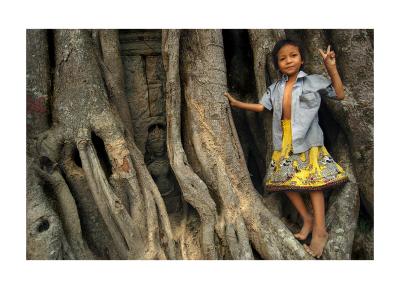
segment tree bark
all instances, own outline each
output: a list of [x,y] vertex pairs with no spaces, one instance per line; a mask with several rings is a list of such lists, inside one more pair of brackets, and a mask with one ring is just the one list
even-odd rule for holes
[[167,143],[169,159],[182,191],[184,199],[196,209],[200,217],[202,223],[201,232],[201,246],[204,259],[216,259],[218,258],[214,242],[214,228],[216,224],[216,215],[217,217],[216,205],[211,197],[207,186],[198,175],[194,172],[189,163],[181,141],[181,117],[180,113],[181,109],[181,97],[179,73],[179,49],[180,31],[176,30],[165,30],[163,33],[163,59],[167,76],[166,88],[167,104],[166,102],[167,120]]
[[330,39],[320,30],[306,30],[304,37],[306,41],[308,65],[311,73],[326,74],[321,61],[317,48],[327,47],[330,41],[337,55],[337,63],[345,88],[346,99],[340,102],[326,98],[323,99],[332,115],[339,124],[345,133],[351,149],[351,156],[358,182],[362,200],[370,215],[373,216],[373,98],[373,48],[366,30],[332,30],[330,33]]
[[27,104],[27,115],[26,119],[27,125],[27,179],[26,183],[27,187],[27,196],[26,211],[27,225],[26,229],[27,237],[27,259],[62,259],[67,255],[72,253],[67,243],[60,219],[53,208],[51,201],[45,193],[43,183],[36,174],[34,168],[39,165],[39,160],[35,155],[35,141],[38,135],[49,128],[49,114],[50,70],[49,55],[47,37],[47,31],[43,30],[27,30],[26,38],[27,56],[27,86],[26,90]]
[[[150,176],[144,164],[143,157],[129,136],[124,137],[122,120],[114,112],[109,104],[89,32],[80,30],[61,30],[55,32],[56,64],[53,127],[46,133],[52,136],[53,143],[46,138],[43,142],[41,152],[49,156],[50,160],[56,162],[60,157],[58,148],[65,142],[74,142],[78,149],[83,171],[96,204],[112,238],[120,258],[175,258],[171,229],[165,207],[158,190]],[[109,180],[105,174],[92,140],[93,133],[102,140],[112,169]],[[129,188],[125,191],[134,210],[125,206],[116,192],[123,185],[113,187],[110,183],[125,184]],[[165,237],[165,243],[161,244],[159,237],[160,231]]]
[[[260,168],[264,158],[253,162],[259,173],[265,174],[272,154],[272,113],[233,115],[224,94],[229,87],[246,86],[244,100],[251,102],[260,100],[268,85],[280,77],[272,63],[271,53],[274,43],[288,35],[296,36],[305,43],[306,71],[312,73],[326,74],[317,48],[325,48],[330,41],[338,56],[338,66],[346,86],[347,99],[342,102],[324,98],[319,114],[328,148],[334,158],[348,173],[350,181],[342,187],[327,192],[326,222],[329,236],[322,259],[373,259],[373,195],[372,186],[373,156],[372,33],[365,30],[247,30],[253,58],[238,56],[249,51],[249,45],[241,43],[239,47],[224,47],[224,42],[236,46],[243,35],[243,30],[224,33],[220,30],[165,30],[161,31],[129,30],[57,30],[51,33],[41,30],[27,30],[27,259],[313,259],[291,233],[301,225],[297,213],[282,194],[260,194],[248,170],[252,141],[265,131],[265,140],[257,144],[256,150],[265,154],[266,168]],[[170,187],[166,175],[173,175],[179,186],[174,197],[185,200],[179,210],[167,213],[165,195]],[[148,145],[151,137],[160,136],[158,147],[164,141],[163,132],[166,127],[167,160],[164,149],[152,152]],[[254,76],[243,78],[231,75],[231,71],[243,67],[254,70]],[[251,126],[246,136],[239,139],[235,124],[244,127],[242,121]],[[147,162],[154,152],[160,163]],[[155,166],[163,175],[162,183],[154,171]],[[169,162],[171,168],[160,165]],[[55,40],[50,48],[48,40]]]
[[111,95],[111,99],[118,111],[120,117],[129,133],[132,135],[133,131],[131,115],[126,96],[125,95],[125,89],[123,67],[120,51],[119,38],[119,34],[117,30],[100,30],[99,36],[101,47],[102,57],[104,65],[102,66],[104,75],[106,80],[106,83]]
[[50,67],[48,43],[47,39],[48,35],[46,30],[27,30],[26,41],[27,41],[26,46],[27,74],[26,78],[27,82],[26,92],[27,102],[27,136],[30,138],[49,128],[49,98],[51,82],[50,75]]
[[331,35],[333,43],[337,43],[338,64],[341,69],[341,74],[350,92],[345,106],[344,112],[340,113],[335,110],[335,114],[345,128],[346,135],[349,140],[355,165],[355,171],[358,180],[362,198],[369,213],[373,216],[373,167],[374,163],[373,146],[373,93],[374,89],[373,58],[373,48],[368,34],[366,30],[332,30]]
[[333,152],[335,159],[343,168],[349,176],[349,182],[346,183],[343,188],[339,188],[334,190],[329,198],[329,204],[326,215],[326,224],[329,234],[329,238],[324,251],[323,258],[328,259],[347,260],[351,259],[352,250],[355,232],[356,230],[360,207],[359,200],[358,186],[351,161],[349,149],[344,134],[340,133],[338,137],[336,145]]
[[[250,179],[228,104],[223,94],[226,89],[226,72],[223,52],[222,33],[218,30],[194,30],[183,32],[181,43],[182,47],[181,66],[184,94],[188,116],[189,131],[185,131],[186,137],[190,139],[201,167],[200,175],[212,192],[211,194],[216,202],[219,215],[219,226],[222,226],[224,234],[219,236],[222,240],[226,238],[226,243],[232,258],[253,258],[250,241],[259,254],[265,259],[288,259],[309,258],[301,245],[294,238],[290,232],[263,204]],[[190,164],[195,157],[188,154]]]

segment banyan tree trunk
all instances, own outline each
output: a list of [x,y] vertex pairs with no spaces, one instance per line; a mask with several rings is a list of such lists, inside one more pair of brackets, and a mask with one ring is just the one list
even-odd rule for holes
[[337,54],[337,64],[345,87],[346,99],[339,103],[325,98],[324,100],[333,117],[344,132],[350,146],[351,154],[351,158],[360,189],[362,200],[371,217],[373,214],[373,166],[374,162],[373,155],[373,93],[374,89],[373,82],[373,44],[367,31],[363,30],[333,30],[326,34],[321,30],[306,30],[304,36],[306,48],[307,46],[308,65],[309,71],[313,73],[327,73],[322,68],[318,50],[312,48],[321,47],[325,47],[330,43]]
[[27,201],[26,205],[27,215],[27,259],[61,259],[70,254],[71,250],[66,240],[60,218],[52,206],[51,201],[46,195],[44,184],[36,174],[35,167],[39,166],[39,160],[35,155],[34,149],[35,145],[35,139],[38,134],[48,129],[49,125],[49,107],[50,81],[50,73],[49,52],[47,40],[47,33],[43,30],[29,30],[27,33],[27,86],[26,90],[27,108]]
[[216,232],[220,241],[228,250],[226,254],[235,259],[253,259],[252,247],[262,258],[271,259],[292,259],[309,258],[301,245],[294,238],[290,231],[263,204],[251,181],[244,157],[231,114],[229,105],[223,95],[227,88],[226,72],[222,34],[221,30],[191,30],[182,32],[179,69],[182,80],[183,94],[185,101],[184,111],[187,118],[183,121],[187,123],[184,133],[188,147],[188,160],[193,169],[206,184],[217,207],[217,228]]
[[[223,93],[228,90],[228,76],[231,84],[241,76],[229,77],[225,58],[227,49],[237,54],[243,53],[243,48],[225,48],[222,30],[163,30],[160,34],[138,30],[139,37],[127,33],[123,39],[135,39],[139,47],[120,43],[121,35],[118,30],[27,30],[27,259],[311,259],[289,229],[288,210],[283,194],[259,194],[247,168],[251,145],[247,144],[245,153],[241,144],[248,136],[238,136],[235,123],[240,125],[240,114],[233,113]],[[354,57],[349,47],[352,42],[362,46],[364,31],[310,31],[250,30],[234,34],[232,45],[241,41],[240,35],[248,33],[247,41],[252,53],[252,62],[248,66],[254,69],[254,95],[243,96],[245,101],[257,101],[278,75],[272,65],[270,54],[274,43],[291,33],[305,40],[309,73],[324,73],[315,51],[330,41],[337,44],[338,62],[349,98],[341,103],[325,99],[321,110],[323,126],[331,153],[350,175],[350,181],[345,186],[328,192],[326,220],[329,238],[323,255],[323,259],[351,259],[354,243],[359,257],[371,256],[373,234],[358,231],[359,192],[368,215],[372,216],[372,181],[362,170],[372,174],[372,119],[362,115],[372,116],[372,95],[368,89],[361,90],[356,84],[361,76],[365,87],[372,86],[371,75],[353,75],[347,61]],[[265,174],[272,151],[270,111],[258,115],[246,114],[245,119],[251,127],[248,134],[253,140],[265,132],[265,144],[257,143],[256,151],[264,153],[257,162],[257,168]],[[177,194],[182,196],[183,204],[179,211],[167,212],[163,192],[169,192],[170,184],[166,180],[166,175],[176,179]],[[163,149],[153,145],[154,155],[149,154],[148,136],[161,135],[165,120],[167,159],[161,157]],[[366,61],[372,63],[372,47],[364,45]],[[354,113],[358,106],[363,108],[363,113]],[[361,73],[361,67],[353,63],[354,68]],[[163,71],[157,71],[162,59]],[[122,44],[131,50],[123,52]],[[237,68],[243,63],[235,59]],[[263,127],[260,133],[255,125]],[[357,121],[362,124],[360,128],[355,125]]]
[[[63,194],[70,195],[70,187],[80,187],[81,198],[90,199],[90,203],[81,204],[91,206],[84,211],[89,212],[94,205],[98,213],[93,216],[92,222],[103,228],[102,233],[109,242],[111,248],[106,248],[102,255],[114,250],[119,258],[152,259],[175,258],[175,252],[169,220],[161,196],[144,163],[143,156],[134,144],[132,134],[127,132],[115,107],[110,104],[105,88],[107,84],[103,80],[99,61],[96,57],[96,46],[89,30],[61,30],[54,33],[55,49],[55,71],[54,94],[52,109],[53,126],[42,134],[36,144],[38,156],[46,159],[49,167],[58,172],[58,163],[68,167],[64,170],[65,176],[58,174],[55,180],[42,165],[38,170],[56,191],[62,182]],[[100,153],[94,145],[94,141],[103,144],[107,157],[100,159]],[[74,222],[74,228],[67,228],[80,238],[81,224]],[[118,80],[107,78],[106,81],[113,81],[108,86],[118,90]],[[79,153],[79,163],[70,163],[76,149]],[[62,198],[59,203],[65,202],[68,209],[74,199]],[[70,214],[62,214],[64,224],[68,223]],[[101,255],[97,257],[106,258],[110,256]],[[87,256],[93,252],[86,250]],[[101,221],[94,218],[101,217]]]

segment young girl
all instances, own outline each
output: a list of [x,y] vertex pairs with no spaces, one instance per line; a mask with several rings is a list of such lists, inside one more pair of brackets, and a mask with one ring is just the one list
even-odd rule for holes
[[[348,180],[344,171],[332,158],[323,145],[323,133],[318,123],[318,111],[322,95],[342,100],[344,99],[344,92],[343,85],[336,66],[335,53],[328,47],[326,52],[319,49],[331,81],[320,75],[308,75],[302,71],[304,60],[302,48],[297,42],[287,39],[277,42],[272,52],[274,66],[280,73],[282,77],[270,86],[258,104],[240,102],[226,92],[224,95],[229,99],[231,106],[257,112],[261,112],[266,108],[273,111],[272,131],[273,135],[273,149],[272,160],[267,172],[266,191],[284,191],[303,219],[303,228],[294,236],[300,240],[305,240],[312,231],[312,240],[309,246],[304,244],[305,249],[314,257],[320,258],[328,238],[328,234],[325,226],[325,211],[323,190],[342,184]],[[313,216],[309,213],[299,192],[309,192],[313,209]]]

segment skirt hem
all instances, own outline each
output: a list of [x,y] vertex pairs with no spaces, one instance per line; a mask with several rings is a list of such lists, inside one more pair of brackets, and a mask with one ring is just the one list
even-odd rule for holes
[[339,180],[327,183],[322,185],[316,186],[305,187],[303,186],[284,186],[266,185],[266,191],[272,192],[285,191],[297,191],[301,192],[314,191],[321,190],[341,185],[345,183],[349,180],[347,176],[345,176],[345,177]]

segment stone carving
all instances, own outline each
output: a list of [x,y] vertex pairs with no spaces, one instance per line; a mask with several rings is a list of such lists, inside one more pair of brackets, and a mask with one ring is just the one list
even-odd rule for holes
[[180,202],[180,197],[179,188],[176,184],[175,178],[169,164],[168,156],[166,150],[166,132],[164,126],[157,124],[149,128],[148,137],[146,147],[145,161],[150,172],[166,204],[168,212],[174,212],[179,208]]
[[125,71],[125,87],[134,127],[135,143],[144,155],[146,164],[155,182],[158,187],[167,207],[168,212],[176,212],[180,207],[181,202],[179,186],[170,167],[166,146],[166,135],[165,104],[164,87],[165,79],[161,55],[161,30],[120,30],[121,53]]

